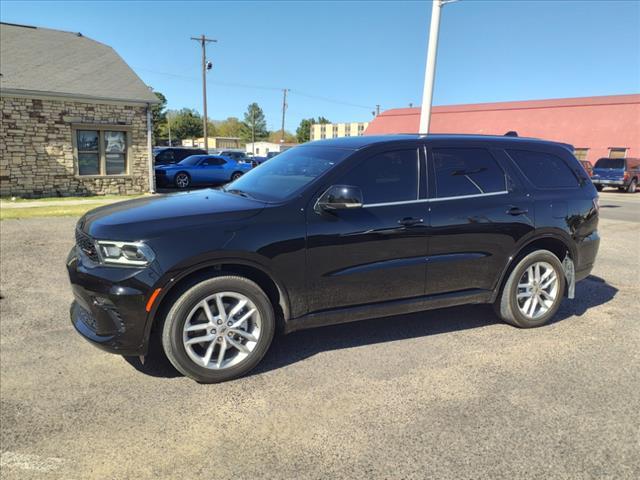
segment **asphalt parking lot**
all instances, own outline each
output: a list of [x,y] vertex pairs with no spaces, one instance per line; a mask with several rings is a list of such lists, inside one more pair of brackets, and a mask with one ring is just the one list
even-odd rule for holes
[[601,249],[593,276],[578,284],[576,301],[565,300],[555,323],[535,330],[520,330],[498,322],[489,306],[468,306],[305,331],[278,338],[258,370],[246,378],[218,385],[198,385],[163,364],[142,366],[92,347],[75,333],[67,317],[71,297],[63,262],[73,242],[74,217],[2,221],[1,228],[0,373],[1,476],[6,479],[235,478],[541,478],[640,478],[640,331],[637,299],[640,292],[640,196],[608,191],[601,195]]

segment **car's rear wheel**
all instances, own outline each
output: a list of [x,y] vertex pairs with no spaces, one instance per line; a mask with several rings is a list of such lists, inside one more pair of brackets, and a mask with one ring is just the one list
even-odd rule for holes
[[178,172],[175,177],[174,182],[177,188],[182,189],[188,188],[189,187],[191,183],[191,179],[188,173],[184,172]]
[[204,281],[192,287],[180,296],[168,313],[163,328],[162,342],[166,355],[177,370],[198,382],[213,383],[234,379],[248,372],[258,364],[270,346],[275,330],[275,321],[273,308],[267,296],[257,284],[243,277],[233,276],[219,276]]
[[597,191],[600,192],[603,190],[603,186],[601,185],[597,185],[599,184],[595,185]]
[[234,172],[231,176],[231,181],[232,181],[236,180],[242,176],[244,174],[241,172]]
[[499,316],[506,322],[521,328],[529,328],[541,326],[548,322],[556,313],[562,301],[566,281],[561,262],[552,252],[545,250],[537,250],[523,257],[510,274],[494,306]]
[[632,180],[626,190],[629,193],[635,193],[635,192],[637,188],[637,183],[636,179],[632,179]]

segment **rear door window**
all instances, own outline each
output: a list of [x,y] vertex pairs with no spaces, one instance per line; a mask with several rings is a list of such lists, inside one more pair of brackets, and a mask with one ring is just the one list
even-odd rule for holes
[[506,178],[504,172],[488,150],[480,148],[433,148],[432,154],[435,177],[436,197],[443,198],[487,194],[506,191]]
[[546,152],[518,150],[508,150],[509,155],[514,161],[522,172],[536,187],[543,188],[551,188],[574,187],[579,185],[578,179],[574,173],[564,160],[557,156]]

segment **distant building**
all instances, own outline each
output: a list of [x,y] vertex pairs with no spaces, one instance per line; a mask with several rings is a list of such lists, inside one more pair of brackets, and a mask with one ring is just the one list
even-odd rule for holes
[[250,142],[246,144],[245,149],[246,153],[253,153],[257,156],[267,156],[268,153],[273,152],[281,152],[290,148],[296,145],[291,143],[278,143],[263,141],[258,141],[254,143]]
[[[540,138],[573,144],[577,158],[593,163],[600,157],[640,157],[640,94],[607,96],[462,105],[436,106],[432,111],[430,133],[504,134],[509,131],[516,131],[519,136]],[[366,131],[366,135],[401,133],[418,133],[420,108],[400,108],[385,111],[372,121]]]
[[1,60],[0,95],[0,195],[30,197],[94,194],[129,194],[146,192],[153,189],[150,106],[160,101],[112,48],[77,33],[28,26],[0,23],[0,54]]
[[318,124],[313,124],[311,127],[310,140],[314,140],[334,138],[353,136],[359,136],[363,135],[369,124],[368,122],[350,122],[352,123]]
[[[237,137],[208,137],[208,149],[231,149],[240,148],[241,139]],[[204,148],[204,137],[193,139],[186,139],[182,140],[182,146]]]

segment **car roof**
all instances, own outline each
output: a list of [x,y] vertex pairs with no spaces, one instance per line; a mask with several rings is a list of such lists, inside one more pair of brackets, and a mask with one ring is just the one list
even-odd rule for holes
[[486,135],[458,134],[393,134],[391,135],[361,136],[346,137],[318,140],[308,143],[305,145],[322,146],[351,149],[355,150],[374,145],[380,145],[398,143],[404,141],[419,140],[438,141],[442,140],[478,142],[492,142],[506,144],[511,144],[515,146],[526,144],[541,144],[561,146],[573,150],[571,145],[564,143],[533,138],[510,136]]

